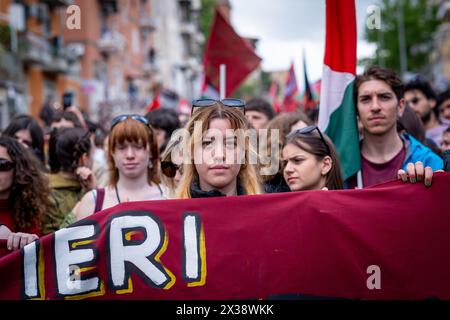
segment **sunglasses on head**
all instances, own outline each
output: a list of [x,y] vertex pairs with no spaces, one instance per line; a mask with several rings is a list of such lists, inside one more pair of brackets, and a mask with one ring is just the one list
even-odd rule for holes
[[181,165],[177,165],[171,161],[162,161],[161,164],[161,170],[164,175],[170,178],[171,178],[175,177],[177,170],[179,170],[181,169]]
[[132,119],[138,121],[147,126],[149,126],[149,122],[148,121],[145,117],[135,114],[131,114],[129,115],[120,115],[116,117],[112,120],[111,127],[110,131],[111,130],[118,124],[128,119]]
[[299,129],[296,130],[290,133],[287,137],[288,138],[292,137],[299,134],[309,134],[316,130],[318,131],[320,138],[327,150],[327,154],[331,157],[331,153],[330,148],[323,135],[320,129],[316,126],[307,126],[307,127]]
[[14,167],[14,163],[6,159],[0,158],[0,172],[4,172],[12,170]]
[[192,104],[191,115],[197,110],[200,108],[204,107],[208,107],[212,106],[217,103],[220,103],[228,107],[231,107],[236,108],[240,110],[245,114],[245,103],[243,100],[231,98],[227,98],[222,100],[208,99],[198,99],[193,101]]

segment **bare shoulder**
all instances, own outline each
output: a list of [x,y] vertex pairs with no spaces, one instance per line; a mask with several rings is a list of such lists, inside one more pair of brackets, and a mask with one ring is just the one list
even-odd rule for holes
[[74,208],[73,211],[75,215],[77,221],[81,220],[93,214],[95,209],[95,195],[94,190],[90,190],[92,191],[87,192],[77,204]]

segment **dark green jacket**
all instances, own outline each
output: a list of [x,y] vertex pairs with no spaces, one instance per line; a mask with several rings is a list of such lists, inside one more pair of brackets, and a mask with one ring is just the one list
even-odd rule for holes
[[52,204],[44,220],[42,233],[46,234],[54,232],[60,229],[61,224],[77,203],[82,197],[84,195],[85,191],[80,184],[79,181],[74,178],[70,178],[58,172],[58,174],[49,174],[49,183],[51,191],[50,200]]

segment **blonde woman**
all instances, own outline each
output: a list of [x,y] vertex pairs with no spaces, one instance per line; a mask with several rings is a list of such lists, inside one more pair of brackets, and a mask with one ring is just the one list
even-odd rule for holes
[[183,169],[183,175],[176,193],[177,198],[197,198],[223,196],[251,195],[261,193],[259,178],[251,159],[256,159],[246,135],[247,126],[244,111],[245,104],[241,100],[233,99],[227,99],[220,101],[208,99],[194,100],[193,107],[193,114],[185,128],[185,136],[182,141],[184,150]]

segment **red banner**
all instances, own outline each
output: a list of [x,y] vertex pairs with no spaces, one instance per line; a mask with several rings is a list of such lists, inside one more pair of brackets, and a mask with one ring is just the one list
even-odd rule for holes
[[362,190],[320,191],[235,197],[126,203],[99,213],[48,236],[0,260],[0,299],[262,299],[311,296],[333,298],[378,299],[424,299],[431,298],[450,299],[450,211],[446,198],[450,193],[450,174],[435,174],[432,187],[426,188],[422,183],[410,184],[391,182],[375,187]]

